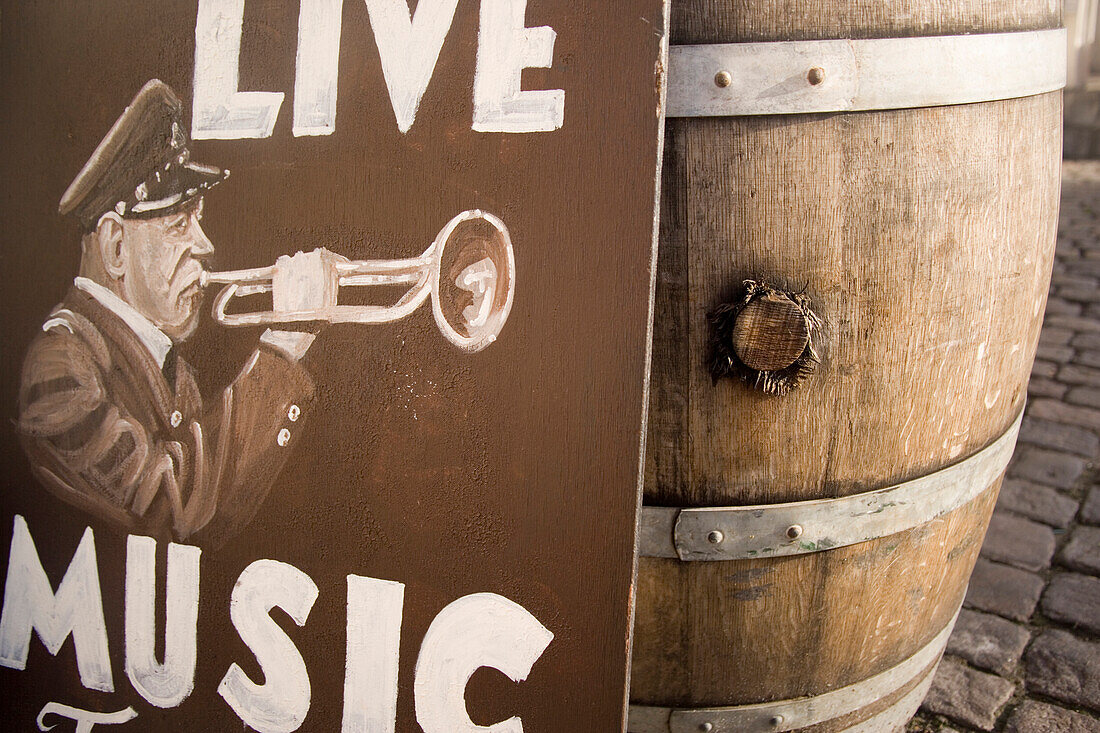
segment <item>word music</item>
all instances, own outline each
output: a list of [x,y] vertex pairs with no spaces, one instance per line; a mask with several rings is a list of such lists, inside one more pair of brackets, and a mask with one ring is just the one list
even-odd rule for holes
[[[549,26],[525,28],[526,0],[481,0],[476,64],[473,81],[473,130],[483,132],[529,133],[552,131],[563,127],[565,95],[563,90],[521,90],[521,72],[526,68],[551,68],[556,32]],[[196,139],[266,138],[271,135],[284,99],[284,92],[239,91],[239,63],[245,0],[199,0],[195,34],[195,62],[192,137]],[[403,134],[412,127],[422,98],[433,75],[443,45],[452,25],[458,0],[419,0],[411,13],[407,0],[365,0],[386,84],[398,127]],[[292,131],[295,136],[329,135],[335,132],[338,72],[343,0],[300,0]]]
[[[475,671],[484,666],[499,670],[515,682],[523,682],[554,636],[521,605],[494,593],[474,593],[455,600],[438,613],[425,633],[416,663],[413,691],[416,719],[425,733],[523,733],[522,720],[517,716],[488,727],[474,725],[466,711],[465,688]],[[87,527],[56,592],[52,589],[25,519],[16,514],[0,621],[0,666],[25,670],[33,631],[54,656],[71,634],[81,683],[88,689],[115,692],[93,532]],[[230,620],[262,669],[263,684],[252,681],[238,664],[232,663],[217,686],[218,693],[244,724],[261,733],[290,733],[302,726],[310,707],[311,691],[307,667],[298,649],[269,613],[279,607],[300,627],[305,624],[320,590],[307,574],[287,563],[262,558],[248,565],[237,579],[230,597]],[[167,549],[163,662],[156,660],[156,540],[131,534],[127,541],[124,601],[124,670],[134,690],[153,707],[178,707],[193,691],[197,658],[200,548],[171,542]],[[396,724],[399,648],[404,596],[404,584],[348,574],[347,587],[346,665],[341,733],[393,733]],[[138,715],[131,706],[114,713],[91,712],[50,701],[39,715],[39,727],[48,713],[76,720],[78,731],[91,731],[93,726],[126,722]]]

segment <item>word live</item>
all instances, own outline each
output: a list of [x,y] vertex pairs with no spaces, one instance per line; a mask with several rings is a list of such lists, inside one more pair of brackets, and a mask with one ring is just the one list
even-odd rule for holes
[[[517,603],[494,593],[473,593],[451,602],[436,615],[424,636],[415,668],[413,691],[416,719],[425,733],[523,733],[522,721],[517,715],[487,728],[473,724],[466,710],[465,689],[474,672],[483,667],[497,669],[516,682],[522,682],[555,636]],[[33,631],[55,657],[71,634],[80,680],[87,689],[115,692],[93,531],[87,527],[56,592],[52,589],[25,518],[16,514],[0,620],[0,666],[25,670]],[[279,607],[297,626],[304,626],[320,590],[311,578],[293,565],[263,558],[250,563],[238,576],[230,597],[230,620],[262,669],[263,684],[255,683],[236,662],[229,666],[216,691],[246,726],[261,733],[289,733],[301,727],[310,708],[311,690],[307,667],[298,649],[269,613]],[[134,690],[149,704],[159,708],[176,708],[193,692],[197,657],[200,548],[171,542],[167,547],[163,663],[156,659],[156,541],[148,536],[127,536],[124,603],[124,668]],[[405,584],[355,575],[347,575],[346,666],[341,733],[392,733],[396,726],[400,636]],[[111,713],[83,710],[56,702],[47,702],[38,716],[39,729],[48,730],[42,719],[51,714],[75,721],[77,733],[89,733],[94,726],[125,723],[138,715],[131,706]]]
[[[564,90],[521,90],[521,78],[524,68],[551,68],[556,32],[549,26],[525,28],[526,0],[481,0],[476,63],[473,82],[473,131],[523,133],[552,131],[563,127],[565,96]],[[284,97],[284,92],[239,90],[239,67],[245,0],[200,0],[196,19],[194,94],[192,133],[194,139],[266,138],[272,134]],[[420,102],[432,78],[443,44],[452,26],[458,0],[420,0],[411,14],[406,0],[365,0],[386,86],[399,130],[405,134],[413,125]],[[294,136],[330,135],[335,131],[343,0],[301,0],[294,94],[293,131]]]

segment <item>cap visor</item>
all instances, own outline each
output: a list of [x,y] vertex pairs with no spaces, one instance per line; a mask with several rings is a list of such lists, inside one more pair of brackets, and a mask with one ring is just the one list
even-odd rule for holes
[[189,162],[175,169],[176,177],[173,194],[164,198],[139,202],[131,208],[128,216],[132,218],[152,218],[171,214],[181,209],[203,193],[224,180],[229,176],[229,171],[216,167]]

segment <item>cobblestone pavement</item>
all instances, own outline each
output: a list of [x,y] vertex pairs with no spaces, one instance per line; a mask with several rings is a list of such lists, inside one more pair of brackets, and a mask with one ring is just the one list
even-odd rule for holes
[[1064,164],[1062,203],[1055,266],[1042,334],[1029,388],[1029,402],[1016,449],[964,605],[932,687],[909,731],[1004,731],[1008,733],[1100,733],[1100,161],[1068,161]]

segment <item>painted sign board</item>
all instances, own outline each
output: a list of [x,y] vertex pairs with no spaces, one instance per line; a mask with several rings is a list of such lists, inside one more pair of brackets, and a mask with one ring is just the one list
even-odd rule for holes
[[3,348],[0,354],[0,567],[4,573],[0,634],[0,689],[5,727],[15,730],[217,730],[465,733],[622,730],[629,649],[634,540],[647,368],[666,9],[662,0],[618,4],[539,0],[356,0],[27,3],[2,3],[0,90]]

